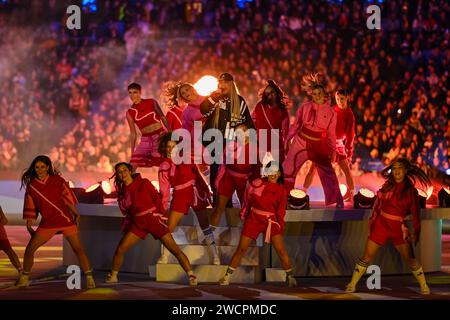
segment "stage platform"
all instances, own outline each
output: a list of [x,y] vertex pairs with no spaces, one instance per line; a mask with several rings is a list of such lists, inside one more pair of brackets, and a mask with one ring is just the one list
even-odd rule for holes
[[[367,221],[371,210],[358,210],[347,207],[343,209],[327,208],[323,207],[322,190],[315,178],[310,194],[312,201],[310,210],[288,210],[286,216],[285,242],[290,256],[294,263],[294,272],[296,276],[348,276],[352,274],[354,264],[363,252],[368,232]],[[222,266],[210,266],[211,257],[203,242],[203,236],[193,213],[184,218],[174,233],[174,238],[191,260],[195,268],[202,268],[202,272],[211,275],[201,282],[216,282],[232,256],[239,240],[241,223],[238,217],[239,209],[227,209],[216,234]],[[114,199],[107,199],[108,203],[101,205],[78,204],[82,216],[80,224],[80,235],[96,270],[109,270],[115,248],[122,235],[120,228],[122,216]],[[450,209],[428,207],[422,210],[422,233],[420,243],[415,251],[422,263],[426,272],[441,271],[441,234],[450,232]],[[178,281],[185,276],[172,256],[168,265],[157,265],[156,262],[160,255],[160,243],[149,236],[127,254],[122,271],[145,274],[162,281]],[[284,273],[279,271],[281,266],[276,254],[269,245],[264,244],[261,236],[252,246],[243,261],[240,270],[233,279],[236,282],[280,281]],[[20,182],[16,180],[0,180],[0,202],[9,220],[9,225],[25,225],[22,215],[24,190],[20,190]],[[410,272],[392,246],[388,245],[380,251],[373,263],[379,265],[383,274],[405,274]],[[368,187],[373,190],[377,189],[381,180],[371,173],[355,178],[357,188]],[[79,264],[64,242],[63,259],[64,264]],[[75,182],[85,177],[73,176]],[[92,181],[100,177],[91,177]],[[303,178],[299,176],[297,182]]]
[[[295,276],[350,276],[358,258],[362,255],[368,232],[368,218],[371,210],[345,208],[343,209],[317,207],[309,210],[287,210],[286,220],[285,240],[289,255],[293,262]],[[210,266],[210,254],[203,243],[203,236],[193,213],[184,217],[173,235],[176,241],[191,260],[195,270],[202,270],[203,277],[200,282],[217,282],[223,273],[238,243],[241,225],[239,218],[239,209],[227,209],[216,234],[222,266]],[[109,270],[115,248],[121,236],[120,225],[123,218],[116,204],[100,205],[79,204],[78,208],[82,216],[80,223],[80,236],[86,247],[94,268],[100,270]],[[184,274],[174,258],[170,259],[169,264],[156,264],[160,254],[160,243],[150,236],[128,252],[122,270],[126,272],[148,273],[159,281],[183,281]],[[450,209],[436,208],[422,209],[422,230],[420,242],[415,249],[415,253],[422,263],[425,272],[436,272],[441,270],[441,254],[442,220],[450,220]],[[270,245],[265,244],[261,235],[253,244],[233,280],[237,283],[253,283],[263,281],[281,281],[285,274],[279,271],[281,267],[278,257]],[[379,266],[383,274],[406,274],[410,272],[392,245],[392,243],[381,249],[373,263]],[[77,259],[64,241],[63,260],[64,264],[77,264]]]

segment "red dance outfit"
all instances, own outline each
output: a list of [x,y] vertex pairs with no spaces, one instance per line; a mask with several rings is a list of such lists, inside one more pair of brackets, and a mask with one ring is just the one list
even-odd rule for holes
[[139,144],[133,152],[130,162],[134,167],[146,167],[159,166],[162,160],[160,155],[158,152],[158,139],[161,134],[166,131],[162,123],[161,116],[157,113],[156,109],[158,105],[157,101],[153,99],[142,99],[140,103],[134,105],[126,112],[134,121],[137,126],[141,130],[150,125],[157,123],[161,123],[161,128],[149,134],[142,134],[141,140]]
[[166,118],[171,131],[178,129],[182,127],[182,117],[183,111],[184,110],[179,107],[175,106],[168,111],[166,115]]
[[168,212],[168,206],[170,195],[170,188],[173,187],[172,201],[171,199],[170,211],[176,211],[187,215],[190,207],[192,207],[194,211],[199,211],[208,207],[211,203],[209,187],[201,175],[196,165],[192,164],[183,164],[175,165],[172,160],[168,158],[164,158],[160,166],[158,177],[159,177],[159,185],[162,198],[162,204],[164,212]]
[[355,132],[355,118],[352,110],[349,106],[345,109],[342,109],[336,105],[335,110],[337,115],[336,132],[336,161],[339,162],[346,159],[351,159],[353,155],[353,151]]
[[24,200],[23,219],[28,220],[36,220],[40,212],[41,220],[37,232],[45,234],[50,236],[58,231],[62,231],[66,235],[77,234],[76,224],[72,214],[69,210],[68,205],[77,205],[77,199],[65,180],[61,177],[57,175],[50,175],[44,180],[34,179],[27,185]]
[[0,250],[4,250],[5,251],[10,249],[11,247],[11,245],[8,239],[6,231],[3,225],[0,224]]
[[270,243],[271,238],[276,235],[281,235],[284,231],[284,219],[286,211],[287,195],[284,186],[277,183],[273,183],[260,179],[256,179],[248,183],[245,194],[245,202],[241,212],[241,218],[245,219],[242,234],[254,240],[256,240],[260,233],[265,232],[265,242]]
[[395,183],[394,188],[390,191],[386,193],[378,192],[377,197],[369,223],[370,234],[368,238],[382,247],[390,238],[395,246],[407,243],[406,239],[408,231],[402,220],[410,213],[413,219],[413,227],[416,238],[420,235],[420,208],[418,191],[413,187],[403,193],[405,182],[401,183]]
[[[260,130],[265,129],[267,130],[267,150],[263,150],[259,152],[271,152],[274,158],[281,164],[284,160],[285,153],[284,148],[285,138],[288,133],[289,125],[289,116],[287,110],[283,108],[267,106],[263,106],[260,101],[255,107],[251,115],[254,124],[259,138]],[[280,131],[274,136],[278,136],[279,144],[279,150],[272,150],[271,145],[271,129],[277,129]],[[261,158],[263,160],[264,153]]]
[[[215,183],[218,194],[230,198],[231,198],[235,190],[236,192],[242,208],[246,186],[248,180],[252,180],[259,176],[259,165],[250,164],[250,149],[249,147],[250,143],[245,143],[245,148],[239,145],[235,140],[227,143],[223,164],[220,165]],[[234,155],[233,163],[227,164],[226,161],[227,154]],[[243,158],[239,161],[245,160],[243,164],[239,164],[238,162],[241,157]],[[245,151],[245,158],[241,153]]]
[[168,219],[164,216],[164,212],[159,193],[148,179],[143,179],[138,173],[134,178],[131,184],[125,187],[125,196],[118,200],[120,209],[125,216],[124,232],[130,232],[143,240],[150,233],[155,239],[159,239],[170,232],[165,222],[164,221]]

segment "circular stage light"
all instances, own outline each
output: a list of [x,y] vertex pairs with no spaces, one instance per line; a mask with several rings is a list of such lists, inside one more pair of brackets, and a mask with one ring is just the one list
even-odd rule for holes
[[218,82],[217,78],[214,77],[209,75],[205,75],[207,76],[204,76],[200,79],[194,84],[194,87],[198,93],[202,96],[207,96],[211,94],[213,92],[217,90],[218,86]]
[[91,192],[95,190],[99,187],[100,187],[100,183],[96,183],[96,184],[89,186],[86,190],[87,193]]
[[422,208],[426,208],[427,194],[426,192],[420,189],[417,189],[419,196],[420,207]]
[[294,189],[292,190],[291,190],[289,195],[288,197],[288,201],[290,208],[297,210],[307,210],[310,208],[309,201],[309,196],[302,190],[298,189]]
[[376,197],[374,192],[366,188],[361,188],[358,193],[354,196],[354,208],[361,209],[367,209],[372,208],[374,203],[375,203]]

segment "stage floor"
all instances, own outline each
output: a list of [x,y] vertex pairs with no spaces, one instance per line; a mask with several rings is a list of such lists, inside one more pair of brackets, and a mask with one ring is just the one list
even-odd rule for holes
[[[450,299],[450,235],[443,235],[442,242],[442,271],[426,275],[432,294],[428,297],[422,297],[419,293],[419,288],[411,275],[399,276],[382,276],[381,281],[382,290],[371,291],[364,287],[364,278],[360,284],[360,292],[351,294],[344,293],[343,289],[348,281],[349,277],[331,277],[297,278],[298,286],[294,288],[289,288],[280,283],[265,283],[246,285],[231,285],[227,287],[212,284],[200,285],[196,287],[190,287],[184,284],[166,283],[160,283],[153,281],[144,275],[120,273],[121,283],[112,285],[103,283],[106,276],[106,272],[93,272],[97,282],[97,288],[92,290],[67,290],[66,283],[65,268],[62,264],[62,236],[55,237],[37,252],[31,280],[38,280],[28,288],[12,288],[8,286],[15,280],[15,272],[4,253],[0,252],[0,300],[39,300],[44,299],[71,300],[75,299],[102,300],[122,299],[127,300],[143,299],[148,300],[170,299],[179,300],[233,300],[237,299],[262,300],[309,300],[313,299],[334,300],[387,300],[404,299],[408,300],[423,299]],[[24,226],[7,226],[7,230],[10,240],[19,256],[22,257],[29,236]]]

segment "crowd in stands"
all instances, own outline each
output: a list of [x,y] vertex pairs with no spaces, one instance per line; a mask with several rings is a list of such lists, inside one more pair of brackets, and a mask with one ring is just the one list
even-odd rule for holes
[[[358,1],[243,1],[241,6],[235,1],[106,1],[98,6],[96,13],[84,12],[91,20],[88,28],[76,37],[61,24],[48,34],[40,32],[23,32],[20,44],[29,50],[18,50],[14,47],[17,42],[11,38],[22,29],[9,27],[10,15],[0,15],[0,26],[8,24],[8,28],[0,28],[1,49],[7,54],[0,61],[16,66],[13,73],[0,75],[5,81],[0,82],[0,147],[2,156],[0,163],[2,169],[22,168],[22,155],[29,151],[30,140],[43,142],[34,144],[43,153],[48,153],[60,163],[61,169],[70,171],[91,170],[109,173],[115,161],[130,159],[129,134],[124,114],[130,104],[125,87],[132,80],[143,84],[143,96],[159,98],[165,81],[196,81],[204,74],[217,75],[224,71],[232,73],[251,110],[257,102],[259,89],[263,87],[266,79],[275,79],[292,99],[291,116],[307,98],[298,85],[302,76],[310,71],[324,74],[330,97],[338,87],[350,89],[353,97],[352,107],[357,120],[354,159],[355,170],[376,171],[400,155],[414,161],[433,176],[449,171],[450,125],[449,115],[450,91],[447,86],[449,65],[449,34],[445,11],[449,12],[450,4],[443,0],[419,1],[388,0],[381,4],[382,30],[369,30],[366,25],[365,3]],[[132,69],[122,83],[115,82],[120,68],[126,65]],[[72,124],[63,134],[54,135],[62,122]],[[28,54],[26,67],[20,68],[22,51]],[[115,59],[110,71],[102,60]],[[139,49],[145,53],[139,57]]]

